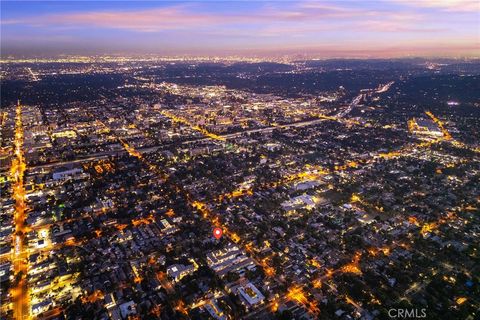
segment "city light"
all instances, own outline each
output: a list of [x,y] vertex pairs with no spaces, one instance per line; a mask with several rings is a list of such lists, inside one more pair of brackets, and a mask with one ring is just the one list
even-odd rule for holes
[[[375,319],[400,306],[427,307],[427,318],[477,318],[476,275],[472,268],[478,259],[479,158],[478,123],[478,94],[472,89],[478,81],[479,63],[476,59],[419,57],[414,59],[327,59],[294,52],[286,56],[231,56],[83,55],[38,58],[7,56],[1,61],[2,108],[0,112],[0,189],[0,281],[2,292],[0,313],[7,319],[136,319],[153,318],[204,319]],[[134,34],[156,34],[148,25],[161,21],[170,30],[170,21],[146,20],[151,4],[126,19],[142,29]],[[88,11],[89,4],[73,21],[89,16],[92,31],[99,28],[98,13],[109,26],[116,13]],[[304,22],[325,9],[317,3],[289,4]],[[222,24],[223,20],[210,21],[211,13],[199,6],[194,18],[200,31],[205,23]],[[274,3],[261,19],[285,20]],[[358,14],[333,5],[326,14],[341,17]],[[238,4],[239,15],[229,17],[241,24],[243,12],[252,7]],[[66,23],[54,9],[50,18],[60,26]],[[407,32],[401,29],[382,26],[382,32]],[[173,17],[187,9],[180,7],[168,13]],[[7,19],[7,29],[17,24],[18,19]],[[370,9],[360,15],[370,17]]]

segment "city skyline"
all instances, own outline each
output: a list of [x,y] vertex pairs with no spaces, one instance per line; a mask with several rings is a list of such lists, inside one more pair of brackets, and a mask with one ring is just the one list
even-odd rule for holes
[[478,1],[424,1],[416,3],[409,1],[395,0],[391,1],[369,1],[360,3],[352,1],[207,1],[203,2],[161,1],[134,2],[124,1],[74,1],[70,2],[54,1],[1,1],[2,35],[1,39],[2,55],[29,56],[71,54],[150,54],[173,55],[274,55],[302,54],[324,58],[385,58],[414,56],[473,57],[478,56],[479,38]]

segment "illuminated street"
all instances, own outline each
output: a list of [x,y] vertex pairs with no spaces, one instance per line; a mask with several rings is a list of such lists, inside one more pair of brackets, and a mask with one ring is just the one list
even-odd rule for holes
[[26,168],[26,164],[24,156],[23,144],[24,138],[22,118],[22,107],[19,101],[16,108],[15,129],[14,151],[15,157],[12,162],[11,175],[13,189],[12,194],[15,201],[15,213],[14,217],[15,231],[15,235],[13,238],[13,245],[12,260],[14,268],[15,280],[16,284],[12,287],[11,292],[13,300],[14,319],[30,319],[30,299],[28,289],[28,282],[26,277],[28,270],[28,251],[25,245],[26,240],[25,236],[28,231],[25,223],[27,211],[26,198],[26,194],[24,184],[24,176]]

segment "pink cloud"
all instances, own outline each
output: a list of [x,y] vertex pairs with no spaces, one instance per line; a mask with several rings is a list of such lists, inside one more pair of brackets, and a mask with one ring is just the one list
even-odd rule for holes
[[324,5],[320,2],[303,2],[286,8],[279,8],[268,4],[262,9],[256,12],[239,14],[233,13],[205,13],[195,12],[195,5],[184,5],[133,11],[97,11],[77,13],[54,14],[13,20],[4,20],[1,24],[20,24],[40,26],[87,27],[93,26],[97,27],[132,30],[140,32],[156,32],[166,30],[176,30],[217,25],[246,24],[264,24],[282,22],[296,24],[303,22],[318,22],[322,19],[330,20],[344,18],[361,17],[367,15],[372,15],[376,13],[355,9],[330,5]]
[[480,11],[480,1],[476,0],[420,0],[416,1],[412,0],[391,0],[391,2],[401,3],[411,7],[424,8],[434,8],[439,9],[444,11],[455,12],[472,12],[474,13]]
[[219,22],[219,17],[203,14],[187,12],[183,7],[175,7],[161,8],[138,11],[127,12],[117,11],[105,11],[43,16],[32,20],[32,24],[47,25],[76,26],[92,26],[104,28],[125,29],[143,32],[155,32],[165,30],[183,29],[201,25],[206,25]]

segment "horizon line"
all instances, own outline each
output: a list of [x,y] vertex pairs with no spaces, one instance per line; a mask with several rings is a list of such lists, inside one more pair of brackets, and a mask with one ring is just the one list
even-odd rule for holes
[[13,54],[0,54],[0,61],[7,60],[14,60],[57,59],[78,57],[79,58],[101,58],[116,57],[141,59],[142,57],[152,59],[179,59],[183,58],[196,59],[261,59],[282,59],[291,58],[311,60],[388,60],[411,59],[446,59],[459,60],[464,59],[473,60],[480,59],[480,55],[467,55],[463,54],[457,55],[431,55],[409,54],[394,56],[370,55],[355,55],[321,56],[314,54],[297,53],[281,54],[192,54],[188,53],[174,54],[144,53],[94,53],[90,54],[82,53],[40,54],[31,55]]

